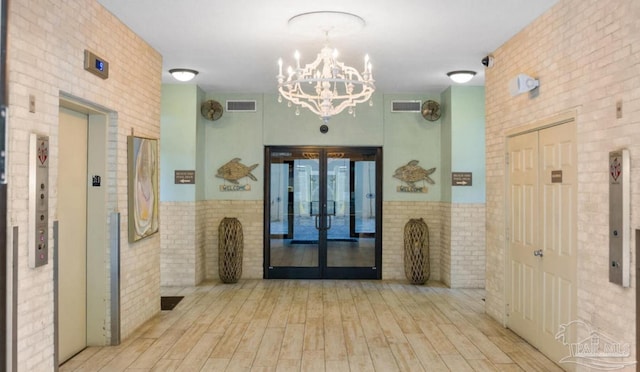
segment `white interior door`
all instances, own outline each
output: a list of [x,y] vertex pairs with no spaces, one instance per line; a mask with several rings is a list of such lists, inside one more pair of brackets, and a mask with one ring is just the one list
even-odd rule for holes
[[58,198],[57,209],[59,225],[58,263],[59,267],[58,288],[59,340],[59,362],[62,363],[86,347],[86,263],[87,175],[87,138],[88,118],[86,114],[82,114],[60,107],[59,126]]
[[[543,255],[540,259],[540,285],[541,295],[540,342],[539,349],[556,362],[569,353],[565,347],[560,347],[555,337],[561,325],[576,319],[576,310],[577,292],[576,288],[577,274],[576,234],[577,196],[577,184],[575,131],[575,121],[569,123],[548,128],[539,132],[540,163],[540,224],[539,245]],[[570,341],[575,341],[576,334],[568,334]]]
[[577,188],[575,132],[575,121],[516,136],[508,140],[509,163],[508,167],[509,183],[508,203],[509,219],[509,278],[507,284],[507,292],[509,308],[508,326],[556,362],[567,355],[567,349],[554,338],[560,326],[574,320],[576,315],[576,272],[577,268],[576,241]]
[[533,254],[538,248],[538,150],[538,132],[533,132],[511,138],[508,143],[509,165],[509,234],[510,260],[509,271],[511,280],[509,294],[509,313],[508,326],[526,339],[531,340],[536,338],[538,323],[538,307],[540,303],[538,284],[540,280],[538,257]]

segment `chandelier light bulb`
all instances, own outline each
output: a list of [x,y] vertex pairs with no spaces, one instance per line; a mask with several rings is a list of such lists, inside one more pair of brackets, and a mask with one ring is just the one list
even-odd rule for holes
[[294,57],[296,61],[296,65],[299,70],[300,66],[300,55],[299,51],[296,50],[294,54]]

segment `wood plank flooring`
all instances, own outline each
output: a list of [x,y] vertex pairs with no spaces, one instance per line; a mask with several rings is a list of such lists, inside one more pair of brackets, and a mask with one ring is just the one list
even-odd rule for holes
[[562,371],[559,367],[513,333],[484,314],[483,290],[449,289],[436,282],[421,286],[385,281],[352,281],[242,280],[236,284],[209,282],[196,287],[162,288],[163,295],[186,296],[172,311],[163,311],[141,327],[119,345],[110,347],[89,347],[61,366],[61,371],[376,371]]

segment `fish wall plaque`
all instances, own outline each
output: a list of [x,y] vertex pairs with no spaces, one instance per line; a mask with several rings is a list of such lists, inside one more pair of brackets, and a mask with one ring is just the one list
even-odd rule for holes
[[257,178],[250,172],[258,167],[258,163],[248,166],[242,164],[240,158],[234,158],[219,168],[215,176],[233,184],[233,186],[225,185],[220,186],[221,191],[250,191],[250,185],[240,185],[238,181],[243,178],[247,177],[256,182]]
[[435,181],[430,177],[436,170],[436,168],[425,169],[418,165],[419,161],[417,160],[410,160],[407,164],[397,168],[392,176],[407,184],[407,186],[398,186],[397,191],[402,192],[420,192],[424,193],[428,192],[428,188],[425,186],[416,186],[416,182],[422,181],[431,184],[435,184]]

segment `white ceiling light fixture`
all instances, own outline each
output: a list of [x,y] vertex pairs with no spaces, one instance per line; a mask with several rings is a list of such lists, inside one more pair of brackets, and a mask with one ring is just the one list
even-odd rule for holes
[[198,71],[191,69],[179,68],[175,68],[177,69],[170,69],[169,72],[175,79],[182,82],[186,82],[192,80],[198,73]]
[[355,105],[368,101],[372,104],[370,99],[375,89],[371,63],[367,54],[364,58],[364,63],[362,72],[339,61],[337,50],[330,48],[327,43],[330,35],[350,33],[363,27],[365,23],[362,18],[350,13],[326,11],[299,14],[291,18],[288,23],[292,31],[323,33],[327,41],[313,62],[303,65],[299,62],[301,57],[298,51],[294,54],[295,66],[287,68],[287,75],[283,75],[283,64],[282,59],[278,60],[279,72],[277,77],[279,96],[278,101],[282,102],[283,97],[289,101],[289,106],[296,105],[296,115],[300,114],[300,107],[304,107],[321,117],[325,125],[332,116],[336,115],[348,108],[348,113],[355,116]]
[[447,76],[453,81],[461,84],[469,82],[475,75],[476,73],[475,71],[465,70],[458,70],[456,71],[452,71],[447,73]]

